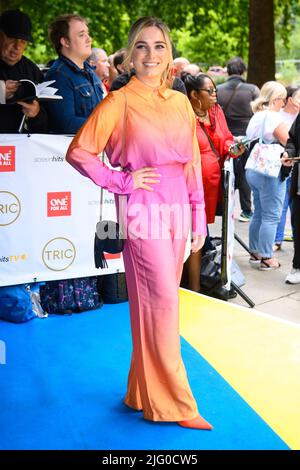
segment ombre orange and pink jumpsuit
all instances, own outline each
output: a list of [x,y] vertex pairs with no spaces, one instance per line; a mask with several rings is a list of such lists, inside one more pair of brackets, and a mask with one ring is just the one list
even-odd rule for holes
[[[128,232],[123,253],[129,297],[133,350],[125,403],[135,409],[142,410],[146,419],[156,421],[178,421],[192,419],[198,415],[197,405],[190,389],[180,351],[178,290],[182,269],[185,245],[190,223],[190,212],[188,218],[177,217],[174,210],[170,217],[166,217],[166,207],[192,207],[192,228],[194,233],[206,235],[206,224],[199,150],[195,129],[195,116],[188,100],[183,94],[169,89],[164,83],[155,91],[134,77],[120,90],[111,93],[99,104],[72,141],[67,154],[67,161],[83,174],[99,185],[118,195],[127,195],[126,217]],[[142,189],[133,190],[133,181],[130,171],[152,166],[161,175],[160,183],[153,185],[153,192]],[[117,167],[121,163],[123,118],[125,102],[125,93],[127,102],[125,159],[122,164],[125,171],[120,172],[109,168],[101,162],[99,155],[104,149],[112,166]],[[164,231],[164,236],[152,236],[155,225]]]

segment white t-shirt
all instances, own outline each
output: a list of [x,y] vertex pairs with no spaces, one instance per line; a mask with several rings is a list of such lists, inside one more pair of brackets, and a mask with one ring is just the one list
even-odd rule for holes
[[285,111],[282,109],[281,111],[280,109],[279,113],[285,123],[287,124],[289,130],[291,127],[298,115],[298,111],[295,113],[289,113]]
[[255,113],[250,120],[247,128],[246,133],[248,139],[257,139],[262,137],[265,143],[271,143],[278,142],[276,138],[273,134],[275,130],[281,123],[285,122],[283,118],[279,112],[268,110],[264,110]]

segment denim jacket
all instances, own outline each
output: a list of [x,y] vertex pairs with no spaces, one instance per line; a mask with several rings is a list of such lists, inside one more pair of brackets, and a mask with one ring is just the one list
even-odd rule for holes
[[53,64],[47,73],[45,79],[47,80],[57,80],[53,85],[58,90],[57,94],[62,96],[64,100],[49,100],[46,104],[49,116],[49,128],[50,132],[72,134],[77,132],[84,123],[95,107],[103,99],[103,93],[100,80],[94,71],[94,67],[90,66],[85,60],[84,65],[84,69],[80,69],[74,62],[61,55]]

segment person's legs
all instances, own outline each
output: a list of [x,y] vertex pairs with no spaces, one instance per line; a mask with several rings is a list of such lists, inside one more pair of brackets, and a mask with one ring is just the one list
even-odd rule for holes
[[201,292],[201,284],[200,280],[201,276],[201,267],[202,255],[209,251],[213,250],[214,248],[210,238],[208,228],[207,229],[207,235],[203,246],[201,250],[196,253],[191,253],[185,264],[185,270],[186,268],[188,282],[187,283],[187,288],[193,291],[197,292]]
[[300,196],[298,195],[293,198],[292,203],[292,220],[294,239],[294,246],[293,267],[295,269],[300,269]]
[[252,214],[251,199],[251,191],[247,183],[245,182],[242,187],[241,186],[239,190],[240,196],[240,202],[242,210],[242,212],[250,215]]
[[287,177],[285,183],[285,194],[281,216],[279,223],[277,227],[275,238],[275,244],[281,245],[284,239],[284,232],[286,221],[287,213],[289,206],[290,198],[289,194],[290,184],[291,177]]
[[235,175],[235,186],[239,191],[239,195],[240,203],[242,211],[239,220],[242,221],[249,221],[251,217],[252,213],[251,194],[251,190],[248,183],[246,179],[245,168],[244,169],[247,159],[248,155],[248,151],[246,150],[243,155],[233,160],[234,171]]
[[291,212],[292,216],[292,220],[293,230],[294,238],[293,236],[294,246],[293,267],[291,271],[286,278],[286,283],[291,284],[300,284],[300,196],[296,195],[292,200],[292,210]]
[[188,289],[189,289],[196,292],[200,292],[200,274],[201,268],[202,250],[200,250],[196,253],[191,253],[187,261],[186,260],[188,272]]
[[[134,200],[149,209],[152,202],[164,204],[166,199],[172,204],[172,197],[177,198],[179,203],[187,202],[187,193],[184,176],[163,186],[163,182],[154,193],[144,191],[136,192],[130,200],[128,207],[128,224],[129,238],[125,243],[123,255],[125,266],[128,288],[133,346],[133,359],[128,379],[128,386],[125,403],[135,409],[142,409],[145,418],[154,421],[192,421],[199,416],[198,408],[190,388],[184,365],[181,357],[178,310],[178,290],[182,269],[185,243],[189,221],[186,228],[181,220],[178,224],[182,236],[176,239],[172,225],[177,217],[171,217],[171,222],[167,222],[167,217],[157,213],[151,215],[151,224],[155,223],[155,216],[158,223],[167,224],[169,237],[164,238],[138,237],[132,236],[131,227],[137,227],[136,218],[130,216]],[[201,424],[193,422],[191,427],[203,429],[212,429],[204,420]],[[147,235],[147,221],[144,217],[142,225],[143,235]],[[174,192],[174,185],[179,190]]]
[[272,178],[260,175],[257,175],[257,187],[261,210],[261,223],[258,235],[258,252],[261,254],[262,258],[272,258],[273,254],[273,245],[275,238],[276,229],[280,216],[282,208],[285,187],[284,182],[281,182],[279,178]]
[[127,242],[127,249],[124,253],[124,257],[128,286],[133,344],[133,359],[128,384],[128,390],[125,403],[136,409],[143,408],[144,418],[155,421],[176,421],[195,418],[198,413],[197,406],[189,386],[184,366],[181,357],[178,318],[178,285],[176,275],[176,264],[171,240],[138,240]]
[[243,167],[240,171],[240,180],[239,187],[240,203],[242,211],[247,214],[251,214],[252,213],[251,200],[251,190],[248,184],[245,175],[245,171]]
[[261,176],[251,170],[246,170],[246,177],[253,194],[253,199],[254,211],[252,217],[250,221],[249,230],[249,248],[252,253],[259,254],[259,233],[262,221],[261,204],[259,195],[259,191]]

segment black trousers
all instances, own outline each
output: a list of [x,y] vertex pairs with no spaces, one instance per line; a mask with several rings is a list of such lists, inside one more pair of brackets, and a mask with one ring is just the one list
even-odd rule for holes
[[246,180],[245,171],[245,166],[248,156],[248,149],[241,156],[233,160],[233,164],[235,177],[235,189],[239,190],[240,203],[242,211],[247,213],[251,212],[251,190]]
[[296,195],[292,200],[292,207],[291,216],[293,231],[294,247],[293,268],[298,269],[300,269],[300,196]]

